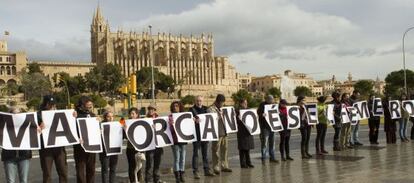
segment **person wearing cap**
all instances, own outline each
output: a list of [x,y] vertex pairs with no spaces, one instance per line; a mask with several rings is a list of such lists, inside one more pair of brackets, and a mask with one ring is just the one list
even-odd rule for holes
[[[96,155],[95,153],[91,153],[85,152],[86,151],[82,148],[81,144],[73,145],[76,171],[77,182],[80,183],[91,183],[95,182],[95,169]],[[92,110],[93,110],[93,103],[91,98],[86,96],[81,96],[78,101],[77,105],[76,106],[77,118],[85,118],[96,117]],[[79,130],[78,133],[79,135]]]
[[195,125],[196,131],[197,141],[193,142],[193,148],[192,165],[194,177],[196,179],[200,179],[200,177],[198,173],[198,159],[199,151],[201,150],[202,159],[203,163],[204,173],[205,176],[214,176],[209,167],[208,156],[208,146],[209,142],[205,141],[201,141],[200,128],[199,122],[200,122],[198,115],[207,113],[207,111],[208,107],[204,106],[203,103],[203,98],[202,96],[198,96],[195,98],[194,105],[188,110],[193,114],[194,118]]
[[278,163],[278,160],[276,160],[275,151],[275,134],[271,129],[271,128],[267,122],[265,117],[264,108],[265,105],[272,104],[274,103],[274,98],[272,95],[268,95],[265,99],[265,101],[260,104],[257,110],[257,113],[259,118],[259,122],[261,131],[260,137],[261,143],[261,155],[262,163],[265,163],[267,158],[267,150],[270,157],[270,162],[274,163]]
[[[112,183],[116,182],[116,173],[118,161],[118,155],[109,155],[111,156],[106,155],[106,151],[103,147],[103,152],[99,154],[99,158],[101,163],[101,179],[102,183],[108,183],[106,182]],[[103,121],[100,123],[109,123],[114,122],[114,115],[112,111],[107,111],[103,113]],[[109,171],[109,175],[108,177],[108,173]],[[107,146],[109,146],[108,143]]]
[[334,151],[339,151],[341,150],[339,140],[342,126],[341,115],[342,105],[340,101],[340,93],[335,91],[335,92],[332,93],[332,96],[333,100],[329,103],[335,106],[333,108],[334,119],[334,123],[333,127],[334,129],[333,148]]
[[215,174],[219,175],[220,171],[227,172],[232,172],[232,169],[229,168],[228,157],[228,137],[226,132],[225,127],[222,110],[223,105],[224,107],[225,100],[225,96],[219,93],[216,97],[215,101],[210,107],[209,106],[208,113],[216,113],[218,117],[218,127],[219,137],[218,141],[214,141],[213,140],[211,150],[212,148],[212,155],[213,169]]
[[326,101],[326,97],[324,96],[319,96],[317,99],[318,103],[317,104],[318,122],[319,122],[316,126],[317,130],[317,134],[315,142],[316,150],[316,154],[319,155],[327,154],[328,153],[325,149],[325,143],[324,145],[327,128],[326,106],[325,101]]
[[[65,147],[61,147],[45,148],[42,140],[41,142],[41,148],[39,151],[40,163],[42,171],[43,183],[51,183],[53,162],[54,163],[58,175],[58,179],[60,183],[64,183],[68,182],[68,169],[66,152]],[[56,101],[54,97],[50,95],[43,96],[42,104],[40,105],[40,109],[37,114],[39,126],[43,129],[44,125],[42,118],[42,114],[41,116],[42,111],[56,110]]]
[[302,159],[308,159],[312,157],[309,152],[309,143],[311,132],[311,130],[312,126],[308,124],[308,119],[306,109],[305,97],[303,96],[298,96],[297,100],[297,104],[300,108],[300,128],[299,128],[301,135],[301,151]]
[[[28,178],[30,165],[30,160],[32,157],[32,151],[30,150],[10,150],[2,149],[1,156],[1,160],[3,161],[5,174],[5,181],[8,183],[13,183],[18,182],[16,178],[16,177],[20,177],[18,179],[20,183],[26,183],[28,182]],[[11,113],[18,113],[21,111],[17,108],[12,107],[9,111]],[[38,127],[38,131],[40,132],[40,127]]]
[[[163,148],[156,148],[156,149],[148,151],[145,152],[146,165],[145,168],[145,182],[148,183],[152,182],[155,183],[162,183],[165,181],[160,180],[160,171],[159,171],[163,153]],[[150,104],[147,108],[148,113],[147,111],[146,117],[149,118],[156,118],[158,117],[156,106],[152,104]]]
[[287,102],[285,99],[281,99],[279,103],[279,115],[283,126],[283,130],[281,131],[279,131],[280,139],[279,149],[281,156],[281,160],[283,161],[290,160],[290,161],[294,159],[290,157],[289,141],[290,141],[291,130],[289,129],[288,128],[288,117],[287,106]]

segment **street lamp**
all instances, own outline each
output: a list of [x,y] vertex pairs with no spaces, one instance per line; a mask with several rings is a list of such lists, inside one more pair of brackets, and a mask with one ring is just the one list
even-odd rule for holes
[[152,27],[151,25],[147,26],[149,27],[150,37],[150,52],[151,66],[151,70],[152,86],[152,101],[155,105],[155,93],[154,89],[155,91],[154,78],[154,64],[153,51],[154,53],[152,34]]
[[414,27],[411,27],[409,28],[404,32],[402,42],[403,59],[403,63],[404,75],[404,88],[406,96],[408,94],[407,83],[406,68],[405,53],[405,37],[408,32],[413,29],[414,29]]

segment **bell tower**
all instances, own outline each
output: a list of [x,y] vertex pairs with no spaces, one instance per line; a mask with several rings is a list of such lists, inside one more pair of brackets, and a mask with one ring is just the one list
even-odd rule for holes
[[99,4],[93,16],[91,27],[91,59],[92,63],[96,63],[98,66],[107,61],[106,58],[107,49],[106,49],[109,30],[109,26],[107,21],[105,21],[100,9],[100,8]]

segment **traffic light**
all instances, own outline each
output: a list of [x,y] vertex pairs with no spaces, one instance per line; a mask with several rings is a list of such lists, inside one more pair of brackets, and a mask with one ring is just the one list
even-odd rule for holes
[[129,78],[129,86],[131,94],[136,94],[137,90],[137,79],[135,74],[132,74]]

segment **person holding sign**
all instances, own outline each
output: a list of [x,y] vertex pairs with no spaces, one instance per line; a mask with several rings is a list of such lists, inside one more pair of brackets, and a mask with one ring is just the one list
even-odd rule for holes
[[[73,146],[74,152],[74,157],[75,161],[76,171],[77,182],[80,183],[91,183],[95,182],[95,168],[96,154],[94,153],[86,153],[80,144]],[[81,96],[76,106],[77,118],[85,118],[96,117],[96,115],[92,112],[93,108],[93,103],[90,97],[85,96]],[[81,139],[81,143],[83,143],[82,141]]]
[[371,144],[379,144],[378,141],[378,136],[380,124],[380,117],[378,116],[374,116],[373,112],[373,104],[375,97],[372,93],[369,97],[368,104],[368,108],[370,112],[370,118],[368,119],[369,131],[369,140]]
[[281,160],[284,161],[288,160],[292,160],[294,159],[290,157],[289,140],[290,141],[291,130],[289,129],[288,128],[288,117],[287,106],[287,102],[285,99],[281,99],[279,103],[279,115],[281,122],[283,126],[283,130],[281,131],[279,131],[280,139],[279,149],[281,156]]
[[[165,182],[160,180],[160,172],[159,170],[161,162],[161,158],[163,154],[163,148],[159,148],[157,147],[156,149],[148,151],[145,152],[146,165],[145,168],[145,182],[147,183],[151,182],[158,183],[163,183]],[[156,106],[152,105],[147,106],[148,112],[146,116],[148,118],[157,118],[158,116],[157,112],[156,111]]]
[[400,98],[401,106],[401,111],[402,115],[400,119],[398,120],[399,122],[399,135],[402,143],[403,142],[409,142],[409,141],[406,134],[407,128],[407,124],[410,117],[410,115],[407,110],[403,107],[402,102],[406,100],[407,100],[407,96],[404,94],[402,94]]
[[[29,168],[30,164],[30,160],[32,157],[32,151],[30,150],[8,150],[2,149],[1,156],[1,160],[3,161],[5,173],[5,178],[7,183],[12,183],[17,182],[16,178],[18,174],[18,179],[20,183],[27,183],[28,181]],[[9,111],[11,113],[18,113],[21,111],[17,108],[12,107]],[[40,132],[40,128],[38,128],[39,133]]]
[[[356,124],[351,126],[351,133],[350,142],[351,146],[355,145],[360,146],[364,145],[359,141],[359,120]],[[352,93],[352,94],[349,101],[350,101],[351,106],[355,105],[353,104],[359,101],[358,100],[360,95],[360,94],[358,90],[354,90]]]
[[[145,155],[142,153],[137,151],[131,143],[129,140],[127,144],[126,154],[128,162],[128,172],[130,183],[134,183],[143,181],[142,171],[141,170],[143,165],[143,161],[145,161]],[[129,116],[129,119],[138,119],[139,117],[139,110],[135,107],[131,107],[128,112]]]
[[207,113],[208,107],[204,106],[203,103],[203,97],[201,96],[197,96],[195,100],[194,106],[189,109],[189,111],[193,113],[195,123],[197,139],[197,141],[193,142],[193,148],[192,165],[194,177],[196,179],[200,179],[200,177],[198,173],[198,156],[200,149],[201,151],[202,159],[203,163],[204,173],[205,176],[214,176],[214,174],[210,171],[208,159],[208,146],[209,142],[207,141],[201,141],[200,128],[200,123],[199,125],[200,120],[198,116],[196,115]]
[[[118,155],[115,155],[107,156],[104,147],[104,152],[100,153],[99,158],[100,158],[101,166],[101,173],[102,183],[106,183],[107,182],[111,183],[116,182],[116,172],[118,160]],[[110,111],[106,111],[103,115],[103,119],[102,123],[113,122],[114,120],[114,114]],[[109,180],[108,177],[108,169],[109,171]]]
[[[184,174],[185,166],[186,146],[187,143],[182,143],[178,142],[177,134],[175,133],[173,115],[171,114],[169,116],[169,122],[171,131],[173,138],[174,144],[172,147],[171,145],[174,158],[173,167],[175,178],[177,183],[184,182],[185,182]],[[182,103],[178,101],[175,101],[171,103],[170,108],[171,113],[176,113],[184,112],[184,107]]]
[[239,156],[240,164],[241,168],[254,168],[251,161],[250,156],[250,150],[255,148],[254,147],[254,141],[253,137],[242,121],[241,118],[240,113],[240,109],[248,109],[247,100],[242,98],[239,102],[239,108],[236,110],[237,122],[239,128],[237,134],[237,139],[239,152]]
[[259,118],[259,122],[261,130],[260,138],[261,142],[261,151],[262,163],[266,163],[265,162],[267,158],[267,151],[268,151],[270,158],[270,162],[275,163],[279,163],[276,159],[275,152],[275,141],[274,136],[275,138],[275,134],[271,129],[271,128],[267,122],[266,119],[264,108],[265,105],[272,104],[274,103],[274,99],[272,95],[268,95],[265,100],[265,101],[260,104],[257,110],[257,114]]
[[327,125],[326,108],[326,103],[325,105],[326,97],[324,96],[320,96],[316,99],[318,100],[317,109],[318,115],[318,119],[319,123],[316,126],[317,130],[317,134],[315,143],[316,149],[316,154],[319,155],[327,154],[328,153],[325,149],[324,143],[327,129]]
[[228,138],[226,133],[222,110],[220,109],[224,106],[225,100],[225,96],[221,94],[218,94],[214,103],[209,108],[207,112],[210,113],[216,113],[218,117],[218,124],[219,140],[217,141],[212,142],[212,157],[214,173],[218,175],[219,173],[220,175],[220,169],[224,172],[232,172],[232,169],[229,168],[228,161]]
[[353,148],[349,143],[349,139],[351,131],[351,122],[346,120],[349,119],[349,113],[350,113],[347,108],[352,106],[349,100],[349,94],[347,93],[343,93],[341,97],[342,109],[341,116],[341,120],[343,123],[341,128],[340,141],[340,148],[343,150],[348,148],[349,149]]
[[341,116],[342,104],[339,99],[340,97],[340,96],[339,92],[335,92],[337,91],[333,92],[331,96],[332,96],[333,100],[331,102],[334,106],[333,110],[334,118],[334,122],[333,126],[335,133],[334,132],[333,145],[333,150],[335,151],[339,151],[341,150],[340,145],[339,138],[340,140],[340,134],[342,126]]
[[301,134],[301,151],[302,159],[308,159],[312,157],[309,152],[309,143],[311,132],[311,128],[312,126],[308,124],[308,120],[305,101],[305,97],[303,96],[298,96],[297,100],[297,104],[300,108],[300,129],[299,127]]
[[[45,148],[43,140],[41,143],[41,148],[39,151],[39,156],[43,179],[43,183],[50,183],[53,181],[51,180],[53,163],[54,162],[57,173],[59,178],[58,178],[60,183],[66,183],[68,178],[68,170],[66,152],[65,147],[59,147]],[[40,109],[37,114],[39,126],[42,128],[45,126],[42,119],[42,111],[56,110],[55,97],[49,95],[44,96],[41,104]]]
[[386,133],[386,143],[389,144],[395,144],[396,142],[396,124],[394,119],[392,119],[390,110],[389,106],[389,102],[391,98],[389,96],[385,96],[383,100],[382,99],[383,104],[382,102],[384,113],[384,130]]

